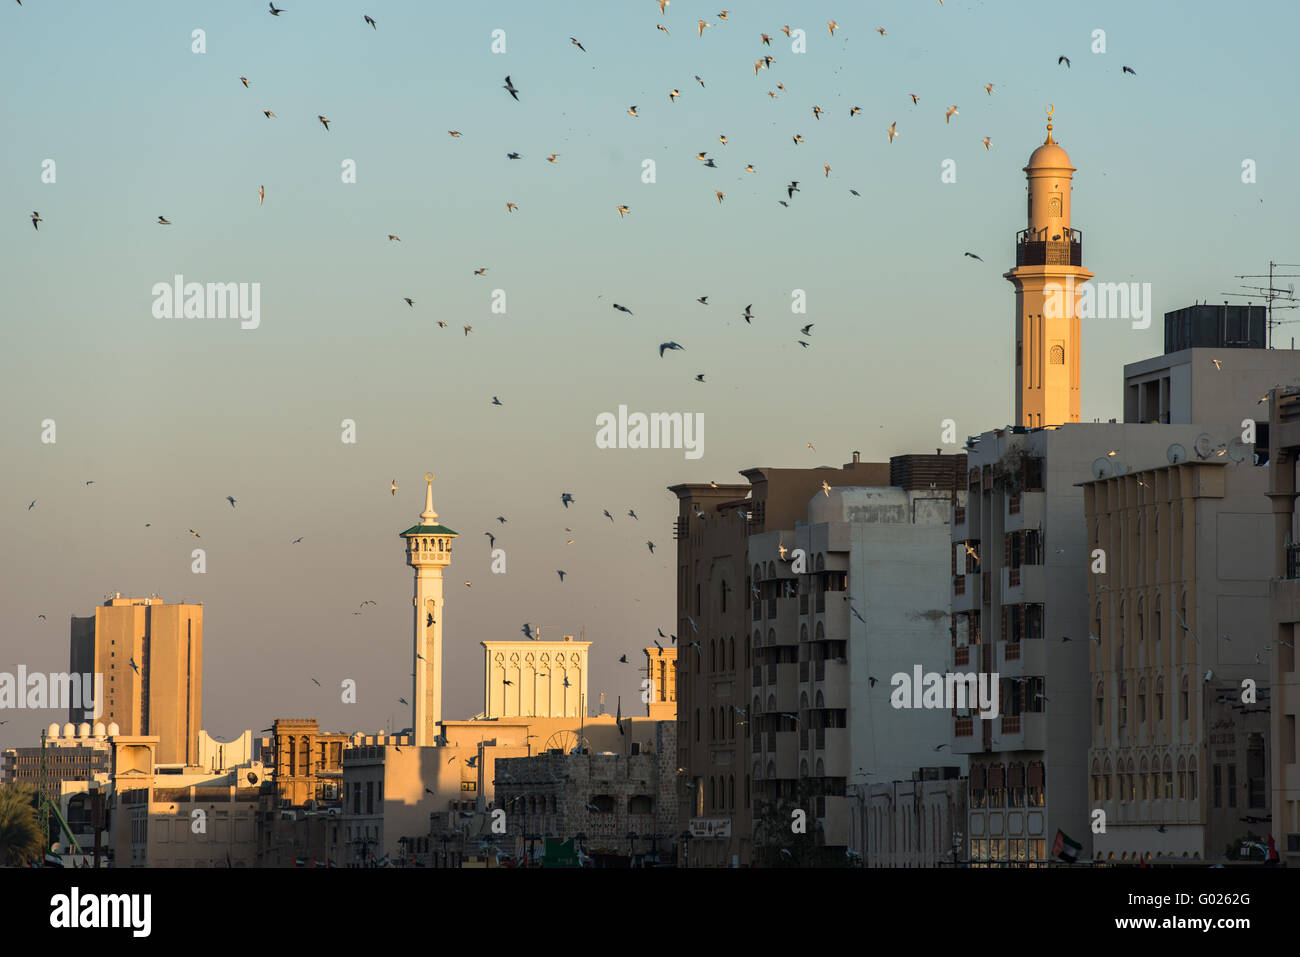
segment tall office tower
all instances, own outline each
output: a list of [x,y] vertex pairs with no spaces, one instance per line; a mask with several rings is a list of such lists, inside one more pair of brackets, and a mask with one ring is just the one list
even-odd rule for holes
[[74,708],[69,710],[69,722],[116,723],[124,736],[158,735],[160,739],[157,755],[158,764],[197,765],[202,698],[202,604],[165,604],[162,598],[124,598],[119,593],[97,608],[93,617],[71,618],[70,670],[75,673],[95,673],[104,675],[101,714],[95,718],[90,709]]
[[1081,331],[1077,305],[1082,285],[1094,275],[1082,267],[1082,234],[1071,227],[1070,208],[1073,169],[1068,154],[1053,140],[1050,110],[1046,141],[1033,152],[1025,169],[1028,181],[1028,227],[1017,234],[1016,267],[1003,275],[1016,287],[1016,424],[1030,428],[1080,422],[1081,400]]
[[433,747],[442,717],[442,622],[445,611],[443,599],[443,571],[450,565],[452,544],[458,533],[440,524],[432,503],[432,473],[427,473],[426,503],[418,524],[399,534],[407,540],[406,561],[414,570],[413,669],[414,673],[412,705],[415,742],[416,747]]

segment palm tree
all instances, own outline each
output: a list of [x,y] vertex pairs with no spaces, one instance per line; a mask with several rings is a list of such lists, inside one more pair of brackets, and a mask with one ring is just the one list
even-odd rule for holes
[[0,866],[22,866],[33,860],[39,860],[42,852],[43,834],[35,812],[36,791],[28,785],[17,784],[0,787]]

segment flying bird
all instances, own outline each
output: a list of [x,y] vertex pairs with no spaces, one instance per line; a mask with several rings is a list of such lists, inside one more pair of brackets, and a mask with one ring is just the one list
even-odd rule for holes
[[799,134],[795,134],[792,139],[796,144],[804,142],[803,137]]
[[230,504],[232,508],[236,507],[236,501],[233,497],[228,495],[226,499]]
[[720,134],[718,140],[724,145],[728,145],[727,138],[725,134]]
[[655,548],[655,544],[651,541],[648,540],[646,543],[651,554],[653,554]]
[[492,405],[499,406],[503,405],[497,396],[492,396]]
[[269,5],[269,11],[271,15],[275,16],[279,16],[280,12],[284,12],[284,8],[276,8],[272,1]]
[[547,157],[547,161],[553,164],[556,162],[556,158],[561,154],[556,153],[552,153]]
[[28,507],[28,510],[31,510],[35,505],[37,500],[32,500],[32,501]]
[[463,326],[464,335],[467,337],[472,330],[472,325],[467,324]]
[[571,44],[577,46],[581,51],[585,53],[585,48],[575,37],[570,37]]
[[479,276],[483,276],[489,267],[480,267],[474,270],[474,275]]
[[983,262],[981,257],[973,253],[969,252],[965,252],[964,256]]
[[991,138],[986,136],[981,140],[987,152],[991,148]]
[[562,494],[562,503],[567,510],[569,504],[575,501],[574,497],[570,493],[564,492]]
[[811,329],[816,324],[810,323],[801,328],[800,332],[802,335],[811,336]]
[[814,446],[813,443],[809,442],[810,443],[806,443],[806,446],[809,450],[816,451]]
[[291,544],[296,544],[300,543],[303,539],[303,537],[299,537],[291,542]]
[[881,27],[877,27],[876,30],[882,37],[887,35],[885,28]]
[[837,21],[833,20],[828,21],[828,27],[830,35],[833,36],[835,31],[838,27]]
[[489,538],[489,544],[490,548],[495,548],[495,534],[488,532],[484,532],[485,536]]
[[994,88],[994,84],[990,82],[985,85],[986,94],[991,95]]
[[824,166],[824,173],[826,178],[828,178],[831,167],[827,162]]
[[670,32],[668,28],[661,24],[656,24],[656,27],[670,37]]
[[742,316],[748,325],[750,324],[753,317],[752,310],[752,304],[748,304],[745,308],[744,312]]
[[628,114],[635,118],[638,116],[637,111],[636,105],[632,105],[627,109]]
[[363,18],[366,23],[372,26],[372,29],[377,29],[376,23],[373,18],[368,15],[363,15]]
[[137,674],[139,674],[139,669],[138,665],[134,662],[134,658],[130,656],[129,660],[129,664],[132,670]]
[[1211,359],[1212,364],[1215,366],[1216,370],[1221,371],[1221,367],[1222,363],[1220,359]]
[[620,218],[623,218],[626,214],[630,213],[630,208],[626,205],[619,204],[616,208]]
[[201,537],[197,531],[193,529],[189,529],[190,534],[197,538]]
[[263,205],[265,192],[263,184],[259,188],[259,206]]
[[[566,572],[563,570],[557,570],[557,574],[558,574],[561,582],[563,582]],[[567,678],[566,680],[566,687],[567,685]]]
[[517,203],[510,202],[508,201],[506,204],[507,212],[514,211],[518,209]]
[[700,84],[703,89],[705,86],[703,79],[698,75],[694,75],[694,79]]
[[462,136],[461,132],[457,130],[449,130],[448,134],[454,138],[458,138]]
[[390,484],[390,493],[395,496],[395,494],[399,487],[396,482],[395,477]]
[[861,108],[857,106],[850,107],[850,117],[861,114]]
[[612,523],[614,519],[606,508],[602,510],[604,516],[608,518]]
[[505,524],[507,520],[504,516],[499,516],[495,519],[500,523]]
[[639,520],[638,516],[635,513],[633,509],[628,509],[627,514],[635,520]]
[[39,222],[43,221],[38,212],[34,211],[30,216],[34,229],[39,230]]
[[327,118],[322,115],[318,115],[318,119],[322,124],[328,132],[330,122]]
[[958,115],[959,112],[956,105],[951,105],[947,110],[945,114],[945,120],[948,124],[952,115]]
[[899,134],[896,130],[896,121],[892,122],[887,132],[888,138],[890,143]]
[[1136,76],[1136,71],[1130,67],[1125,64],[1122,68],[1122,74],[1127,73]]
[[165,217],[160,215],[157,220],[158,224],[166,225],[170,225],[171,221],[167,220]]
[[680,92],[675,88],[669,92],[670,101],[675,102],[676,98],[680,97]]
[[815,119],[819,120],[822,112],[824,112],[818,105],[814,105],[812,109],[813,114]]
[[703,30],[707,27],[713,25],[708,23],[701,18],[698,22],[698,35],[702,37]]
[[657,0],[660,7],[661,15],[664,15],[665,7],[671,3],[671,0]]
[[916,94],[912,93],[909,95],[914,105],[918,103],[919,98]]
[[1068,57],[1062,55],[1058,57],[1058,65],[1064,64],[1068,69],[1070,66],[1070,61]]
[[505,78],[505,83],[503,86],[512,97],[514,99],[518,102],[518,91],[513,85],[511,78],[507,75]]
[[404,301],[409,305],[412,309],[414,304],[412,299],[408,297],[404,297]]
[[831,486],[824,480],[822,484],[822,489],[826,497],[829,497],[829,491],[831,490]]
[[245,87],[248,88],[249,84],[248,85],[248,80],[246,76],[242,76],[239,78]]
[[268,109],[264,109],[264,113],[267,118],[275,118],[276,114],[272,111]]
[[674,341],[668,341],[670,342],[661,343],[659,347],[659,352],[661,359],[667,350],[682,350],[685,348]]
[[629,315],[633,314],[631,310],[627,307],[620,304],[614,303],[613,308],[617,310],[625,313]]
[[725,192],[719,190],[714,192],[718,201],[720,205],[725,197]]

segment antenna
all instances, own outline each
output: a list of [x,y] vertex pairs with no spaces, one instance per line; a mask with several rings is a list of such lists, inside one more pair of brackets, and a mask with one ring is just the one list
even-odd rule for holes
[[1202,433],[1195,439],[1194,448],[1199,458],[1204,459],[1208,458],[1212,450],[1213,442],[1213,437],[1207,433]]
[[1297,319],[1277,320],[1273,319],[1274,303],[1280,301],[1287,304],[1277,306],[1278,309],[1294,309],[1300,306],[1300,301],[1294,296],[1294,284],[1289,284],[1285,290],[1274,285],[1274,280],[1282,278],[1300,278],[1300,274],[1287,274],[1275,272],[1277,268],[1300,268],[1300,264],[1277,263],[1270,261],[1268,274],[1237,274],[1233,278],[1244,279],[1252,279],[1267,278],[1268,286],[1241,284],[1247,292],[1221,294],[1237,298],[1251,297],[1264,299],[1267,303],[1266,346],[1272,348],[1272,327],[1288,322],[1295,322]]

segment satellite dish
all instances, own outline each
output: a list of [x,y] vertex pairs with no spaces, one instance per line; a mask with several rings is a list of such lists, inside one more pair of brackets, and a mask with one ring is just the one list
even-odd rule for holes
[[1250,450],[1249,446],[1238,437],[1234,437],[1230,442],[1227,449],[1227,456],[1235,463],[1242,463],[1247,457]]
[[1194,448],[1198,456],[1203,459],[1208,458],[1211,453],[1213,444],[1213,437],[1206,433],[1202,433],[1195,439]]
[[1091,464],[1091,473],[1094,479],[1098,479],[1110,477],[1112,473],[1112,465],[1110,460],[1105,457],[1099,457]]
[[1186,461],[1188,457],[1185,447],[1178,443],[1174,443],[1169,446],[1167,452],[1167,459],[1170,465],[1176,465]]

